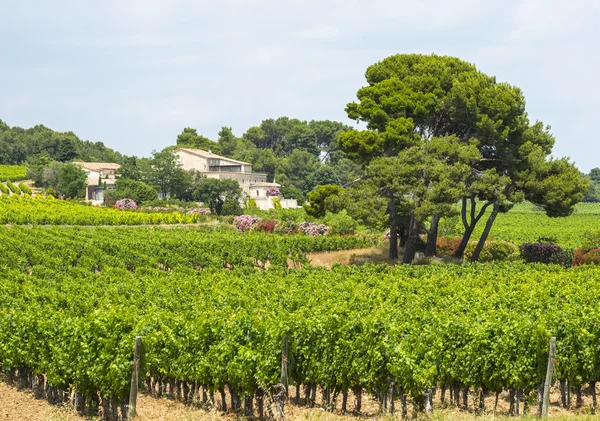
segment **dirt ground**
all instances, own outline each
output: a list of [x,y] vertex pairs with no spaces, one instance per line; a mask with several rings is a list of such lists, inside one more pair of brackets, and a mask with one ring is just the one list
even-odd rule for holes
[[[58,406],[49,405],[45,400],[36,400],[29,391],[19,391],[15,387],[0,381],[0,421],[16,420],[33,421],[88,421],[92,419],[79,416],[68,405]],[[142,394],[138,399],[138,412],[137,421],[222,421],[243,420],[247,418],[230,413],[224,414],[215,409],[209,410],[188,407],[179,402],[166,399],[158,399]],[[400,414],[379,414],[377,401],[364,394],[363,399],[363,409],[361,415],[340,413],[339,407],[332,413],[321,408],[319,398],[315,408],[286,404],[285,412],[286,420],[327,421],[353,421],[362,420],[383,421],[400,420]],[[479,415],[453,408],[439,408],[440,398],[439,392],[434,400],[434,413],[429,415],[420,414],[418,418],[436,421],[476,421],[502,419],[508,420],[508,401],[506,393],[501,396],[496,413],[492,411],[495,397],[491,396],[486,399],[486,413]],[[574,421],[599,420],[599,415],[590,415],[591,399],[586,395],[583,407],[569,411],[560,408],[558,404],[560,396],[556,390],[552,392],[550,418],[557,420],[564,419]],[[536,407],[531,407],[531,412],[524,418],[533,418]],[[354,398],[349,396],[349,410],[354,406]],[[414,415],[409,404],[409,419]],[[395,407],[399,411],[399,401]],[[471,395],[469,405],[473,404]],[[221,403],[217,399],[217,407]]]
[[313,253],[308,253],[307,257],[311,265],[330,268],[337,263],[343,265],[353,264],[360,265],[367,262],[376,263],[396,263],[390,261],[387,256],[388,250],[384,248],[373,247],[369,248]]

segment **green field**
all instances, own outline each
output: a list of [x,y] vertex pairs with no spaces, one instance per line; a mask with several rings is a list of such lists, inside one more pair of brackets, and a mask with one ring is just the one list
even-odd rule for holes
[[[556,244],[570,248],[580,247],[583,234],[587,232],[600,230],[600,203],[581,203],[576,206],[575,210],[571,216],[560,218],[548,218],[542,210],[528,203],[518,205],[507,213],[499,214],[492,228],[489,238],[506,241],[519,245],[528,242],[536,242],[540,239],[547,239],[552,238],[556,240]],[[476,228],[474,235],[477,239],[485,225],[485,221],[481,221]],[[456,219],[456,226],[453,230],[455,236],[460,236],[462,227]]]
[[14,181],[18,181],[26,179],[27,173],[27,167],[18,165],[0,165],[0,182],[5,182],[8,180]]

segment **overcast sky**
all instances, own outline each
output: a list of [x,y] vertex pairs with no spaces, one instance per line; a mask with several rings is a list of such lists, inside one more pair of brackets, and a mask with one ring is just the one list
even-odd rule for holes
[[600,164],[600,144],[595,137],[600,110],[600,45],[600,3],[596,0],[453,0],[338,0],[218,0],[106,0],[93,2],[77,0],[32,1],[0,0],[0,118],[11,126],[28,127],[41,123],[55,130],[72,131],[85,140],[99,141],[126,154],[144,155],[172,144],[184,127],[193,127],[206,136],[215,140],[221,126],[231,126],[238,136],[264,119],[285,116],[307,119],[332,119],[351,124],[343,110],[364,83],[364,72],[369,65],[395,53],[432,53],[456,56],[476,64],[480,70],[523,89],[530,118],[551,125],[556,139],[555,156],[570,156],[584,172]]

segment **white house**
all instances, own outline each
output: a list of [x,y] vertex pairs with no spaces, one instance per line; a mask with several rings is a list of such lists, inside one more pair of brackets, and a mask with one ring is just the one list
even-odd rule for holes
[[[273,198],[267,195],[267,190],[271,187],[281,187],[276,183],[271,183],[267,182],[267,174],[253,172],[251,163],[236,160],[218,155],[211,152],[198,149],[182,148],[178,148],[174,152],[178,158],[179,162],[183,169],[188,170],[195,170],[208,178],[227,179],[232,179],[238,181],[246,197],[254,199],[257,205],[260,209],[266,210],[274,208]],[[294,208],[298,207],[296,199],[286,199],[280,198],[280,203],[283,208]]]
[[87,177],[86,184],[87,182],[86,195],[85,199],[96,205],[100,205],[104,203],[104,189],[115,189],[116,177],[115,171],[120,168],[120,164],[113,163],[91,162],[73,162],[85,170]]

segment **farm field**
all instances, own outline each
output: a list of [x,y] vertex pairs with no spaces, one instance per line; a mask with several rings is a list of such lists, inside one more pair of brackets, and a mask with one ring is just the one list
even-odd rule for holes
[[[598,311],[600,271],[592,265],[568,270],[552,266],[501,263],[481,265],[375,266],[289,269],[289,261],[303,262],[302,255],[309,251],[365,247],[359,237],[332,237],[284,236],[205,229],[192,230],[132,228],[3,227],[0,238],[5,248],[0,258],[0,360],[4,373],[55,401],[64,399],[65,391],[75,388],[92,412],[104,406],[105,414],[124,403],[128,393],[134,336],[144,336],[144,384],[152,395],[170,394],[184,400],[202,388],[218,397],[225,393],[235,395],[234,406],[249,405],[264,386],[279,381],[282,337],[289,337],[289,377],[292,388],[309,386],[309,401],[317,398],[314,389],[327,390],[341,402],[345,393],[368,394],[383,402],[392,387],[396,396],[407,396],[407,412],[424,404],[423,390],[460,385],[459,393],[516,388],[533,399],[544,374],[549,336],[558,336],[558,379],[569,380],[572,388],[585,390],[600,374]],[[257,414],[259,400],[250,411]]]
[[[559,246],[570,248],[579,248],[583,234],[589,231],[600,230],[600,203],[581,203],[576,206],[573,214],[563,218],[548,218],[543,211],[529,203],[525,203],[516,206],[507,213],[498,215],[490,234],[489,239],[508,241],[519,246],[526,242],[536,242],[540,239],[554,239]],[[476,225],[474,235],[477,239],[482,232],[484,223]],[[455,232],[460,232],[461,224],[458,228]]]
[[24,180],[27,175],[27,167],[19,165],[0,165],[0,182],[6,182],[7,180],[16,181]]

